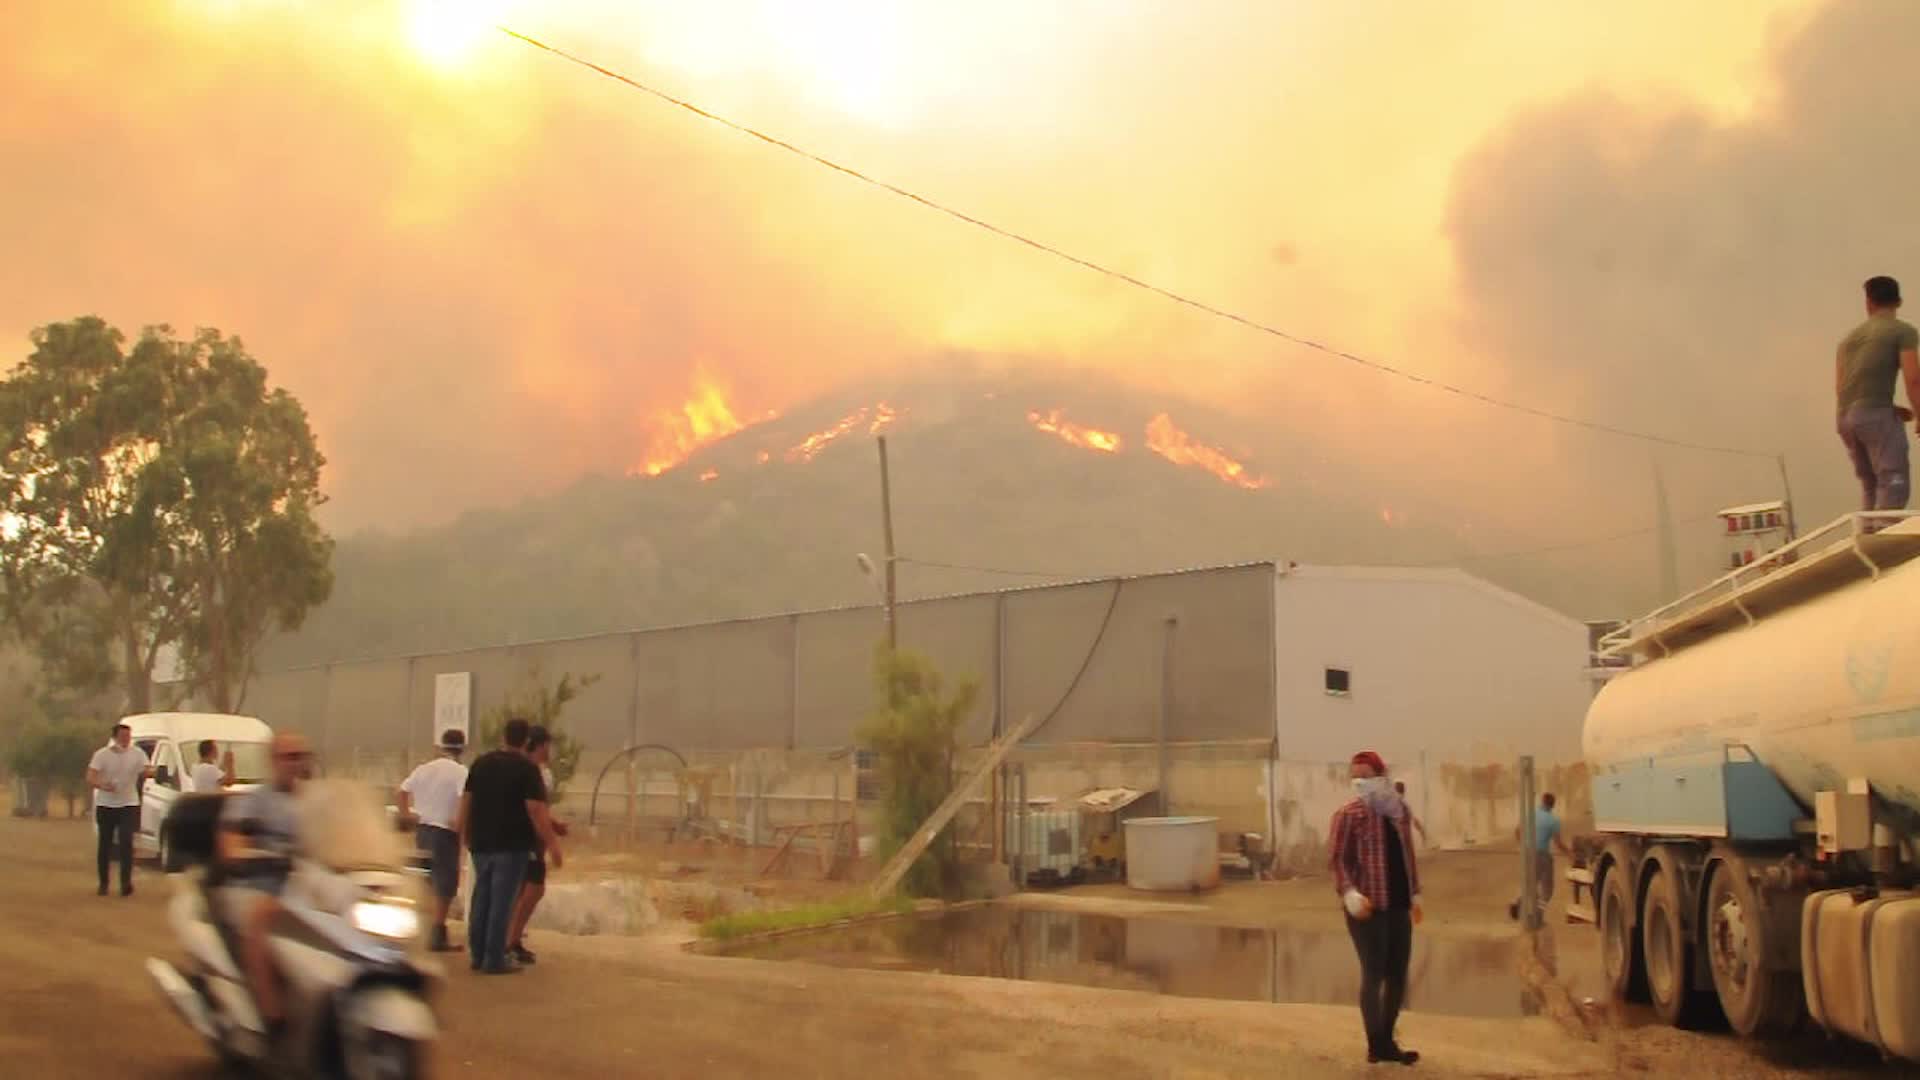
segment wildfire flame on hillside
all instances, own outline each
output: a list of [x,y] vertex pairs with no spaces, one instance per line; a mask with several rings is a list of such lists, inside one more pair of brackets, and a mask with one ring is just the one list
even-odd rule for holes
[[771,412],[747,421],[740,420],[718,386],[704,378],[698,381],[691,397],[678,411],[664,413],[658,417],[641,460],[630,473],[658,476],[678,466],[700,449],[736,433],[748,426],[775,417],[777,413]]
[[862,406],[825,429],[812,434],[786,452],[785,460],[792,463],[808,463],[829,445],[866,424],[869,435],[878,435],[892,425],[905,410],[897,410],[884,400],[871,407]]
[[1218,448],[1194,441],[1188,434],[1177,427],[1166,413],[1160,413],[1151,419],[1146,427],[1148,449],[1177,465],[1204,469],[1222,481],[1247,490],[1259,490],[1269,485],[1268,478],[1249,472],[1246,465]]
[[1037,430],[1054,436],[1071,445],[1104,453],[1116,453],[1123,447],[1123,439],[1116,433],[1092,428],[1065,420],[1061,409],[1056,408],[1044,413],[1034,410],[1028,412],[1027,419]]

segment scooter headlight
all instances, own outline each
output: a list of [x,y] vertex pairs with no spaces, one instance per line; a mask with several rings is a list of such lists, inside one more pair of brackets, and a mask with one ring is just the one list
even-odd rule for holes
[[420,925],[418,913],[412,904],[385,900],[355,902],[351,910],[351,923],[363,932],[380,937],[398,940],[410,939],[418,934]]

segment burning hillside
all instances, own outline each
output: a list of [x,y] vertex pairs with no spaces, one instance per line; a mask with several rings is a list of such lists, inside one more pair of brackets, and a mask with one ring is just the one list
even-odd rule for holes
[[[1201,469],[1224,483],[1247,490],[1258,490],[1269,486],[1268,479],[1249,470],[1248,466],[1222,449],[1198,441],[1175,425],[1167,413],[1161,411],[1146,423],[1144,445],[1147,450],[1176,465]],[[1119,453],[1126,447],[1126,441],[1120,433],[1066,420],[1062,408],[1045,411],[1033,410],[1027,413],[1028,422],[1038,431],[1053,436],[1070,445],[1107,454]]]
[[[852,553],[877,550],[877,476],[872,438],[884,432],[893,444],[894,509],[901,552],[915,559],[1004,569],[1005,573],[909,566],[900,584],[904,596],[996,588],[1048,575],[1096,575],[1276,557],[1390,562],[1435,557],[1412,531],[1382,525],[1382,493],[1349,503],[1339,485],[1312,485],[1298,468],[1268,478],[1252,456],[1227,448],[1253,441],[1270,460],[1310,461],[1313,447],[1288,427],[1251,427],[1192,402],[1156,400],[1111,379],[943,373],[938,377],[894,381],[777,409],[708,381],[693,386],[684,405],[651,419],[630,478],[586,477],[570,488],[407,538],[344,538],[337,556],[335,597],[298,632],[275,640],[274,664],[313,663],[349,656],[410,653],[871,601],[869,585],[853,568]],[[1395,500],[1392,523],[1420,507]]]
[[1027,413],[1028,420],[1036,430],[1053,435],[1070,445],[1104,453],[1116,453],[1122,449],[1123,443],[1121,436],[1116,433],[1089,427],[1066,420],[1061,409],[1056,408],[1043,413],[1033,409]]
[[634,475],[658,476],[677,467],[701,449],[737,433],[749,425],[774,418],[778,414],[772,411],[750,421],[740,421],[720,385],[703,378],[697,382],[692,394],[679,410],[662,414],[650,425],[647,444],[639,462],[628,471]]
[[1250,472],[1245,464],[1219,448],[1198,442],[1174,424],[1166,412],[1161,412],[1151,419],[1146,426],[1146,444],[1150,450],[1176,465],[1202,469],[1223,482],[1248,490],[1257,490],[1267,487],[1270,482],[1267,478]]
[[[768,465],[777,457],[786,464],[805,465],[850,436],[871,438],[896,426],[912,409],[883,400],[858,406],[813,429],[801,430],[797,422],[817,409],[799,409],[794,416],[795,426],[771,429],[767,426],[782,415],[777,409],[744,421],[718,385],[702,380],[679,410],[659,415],[648,430],[646,450],[630,474],[657,477],[680,466],[711,447],[738,436],[755,435],[754,465]],[[1226,485],[1254,492],[1269,487],[1270,481],[1229,450],[1199,439],[1177,426],[1166,411],[1157,412],[1144,422],[1137,446],[1176,466],[1201,470]],[[1073,447],[1105,455],[1120,455],[1136,444],[1115,425],[1101,426],[1069,418],[1066,406],[1026,409],[1025,421],[1035,431]],[[698,477],[705,483],[719,476],[712,464],[705,464]],[[985,403],[997,403],[1000,395],[990,392],[980,398]]]

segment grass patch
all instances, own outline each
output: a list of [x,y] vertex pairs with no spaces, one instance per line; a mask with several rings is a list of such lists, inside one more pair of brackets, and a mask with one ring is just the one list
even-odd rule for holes
[[886,898],[857,897],[833,902],[812,904],[784,909],[717,916],[702,923],[698,931],[702,937],[721,941],[768,932],[803,929],[830,924],[842,920],[883,913],[901,914],[913,910],[911,898],[897,894]]

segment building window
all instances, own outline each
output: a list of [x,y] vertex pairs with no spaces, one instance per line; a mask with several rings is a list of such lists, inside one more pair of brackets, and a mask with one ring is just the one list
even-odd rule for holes
[[1325,692],[1330,695],[1343,697],[1351,695],[1351,678],[1349,670],[1342,668],[1327,667],[1324,673],[1324,680]]

